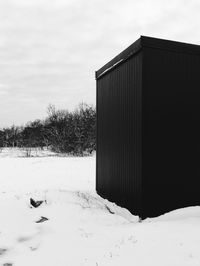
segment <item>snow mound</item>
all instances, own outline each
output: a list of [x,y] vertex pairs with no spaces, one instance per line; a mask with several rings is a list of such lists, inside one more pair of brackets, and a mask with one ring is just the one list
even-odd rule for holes
[[148,218],[144,221],[148,222],[151,221],[157,222],[155,221],[175,221],[191,219],[200,219],[200,206],[191,206],[193,207],[188,207],[182,208],[175,210],[172,211],[159,216],[159,217],[152,218]]
[[108,213],[117,215],[122,217],[128,221],[131,222],[138,222],[140,217],[132,215],[128,210],[119,206],[114,203],[111,202],[106,199],[104,199],[95,193],[84,192],[78,191],[77,194],[77,196],[81,198],[81,204],[82,208],[100,209],[108,212]]

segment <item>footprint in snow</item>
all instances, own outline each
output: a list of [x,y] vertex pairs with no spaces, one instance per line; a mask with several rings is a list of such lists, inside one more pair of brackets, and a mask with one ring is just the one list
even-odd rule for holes
[[31,251],[36,251],[39,247],[39,245],[35,246],[31,246],[29,247]]
[[30,240],[33,238],[30,236],[22,236],[24,237],[20,237],[16,240],[18,240],[18,242],[25,242]]
[[34,236],[23,236],[18,238],[17,241],[22,244],[26,246],[32,251],[34,251],[38,249],[40,245],[40,237],[38,240],[37,234]]
[[7,249],[5,248],[0,248],[0,256],[5,254],[7,251]]

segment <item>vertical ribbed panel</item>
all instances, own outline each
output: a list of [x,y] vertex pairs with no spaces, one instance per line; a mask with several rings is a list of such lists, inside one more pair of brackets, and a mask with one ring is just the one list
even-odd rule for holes
[[117,203],[122,206],[126,207],[134,213],[141,215],[141,185],[142,180],[141,165],[142,121],[142,52],[139,52],[121,64],[98,79],[97,80],[97,177],[96,184],[97,192],[106,198]]
[[189,206],[200,205],[200,195],[199,191],[200,183],[200,46],[181,43],[142,36],[141,38],[96,72],[97,84],[97,182],[96,187],[99,194],[108,199],[128,208],[131,212],[138,215],[142,218],[156,216],[175,209]]
[[200,54],[192,54],[190,50],[182,52],[182,50],[170,50],[144,47],[143,50],[143,99],[144,97],[143,106],[144,129],[143,148],[143,191],[145,199],[145,206],[143,206],[146,216],[156,216],[171,210],[188,206],[200,205],[200,195],[199,191],[200,183]]

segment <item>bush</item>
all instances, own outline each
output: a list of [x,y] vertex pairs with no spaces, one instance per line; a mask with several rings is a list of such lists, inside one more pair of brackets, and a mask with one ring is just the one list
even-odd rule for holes
[[75,155],[83,155],[85,151],[85,153],[91,153],[96,148],[95,141],[96,115],[95,108],[86,104],[82,104],[73,112],[69,112],[65,110],[56,110],[54,106],[49,106],[48,111],[48,117],[45,123],[46,127],[46,135],[51,146],[54,151],[58,152],[71,153]]
[[23,127],[18,127],[14,126],[0,130],[0,147],[21,147],[27,149],[27,155],[28,157],[32,146],[33,147],[40,147],[42,150],[45,146],[49,148],[56,152],[65,153],[82,156],[85,154],[91,154],[96,148],[96,140],[95,136],[96,134],[96,112],[94,107],[86,104],[82,103],[74,111],[70,112],[67,110],[56,110],[55,105],[49,105],[47,112],[47,117],[44,121],[38,120],[33,121],[28,123]]

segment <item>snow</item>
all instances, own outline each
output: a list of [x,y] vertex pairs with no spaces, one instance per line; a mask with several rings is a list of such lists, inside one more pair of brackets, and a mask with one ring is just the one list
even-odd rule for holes
[[[127,210],[101,198],[95,191],[95,156],[89,157],[59,157],[47,152],[39,153],[40,156],[27,158],[22,156],[22,151],[14,149],[5,149],[0,155],[0,250],[0,265],[27,266],[77,266],[81,265],[94,266],[108,266],[135,265],[139,266],[154,265],[171,266],[200,265],[200,254],[199,250],[200,238],[200,207],[197,206],[176,210],[156,218],[149,218],[141,222]],[[37,208],[31,207],[30,198],[45,201]],[[36,223],[42,216],[49,219],[41,223]]]

